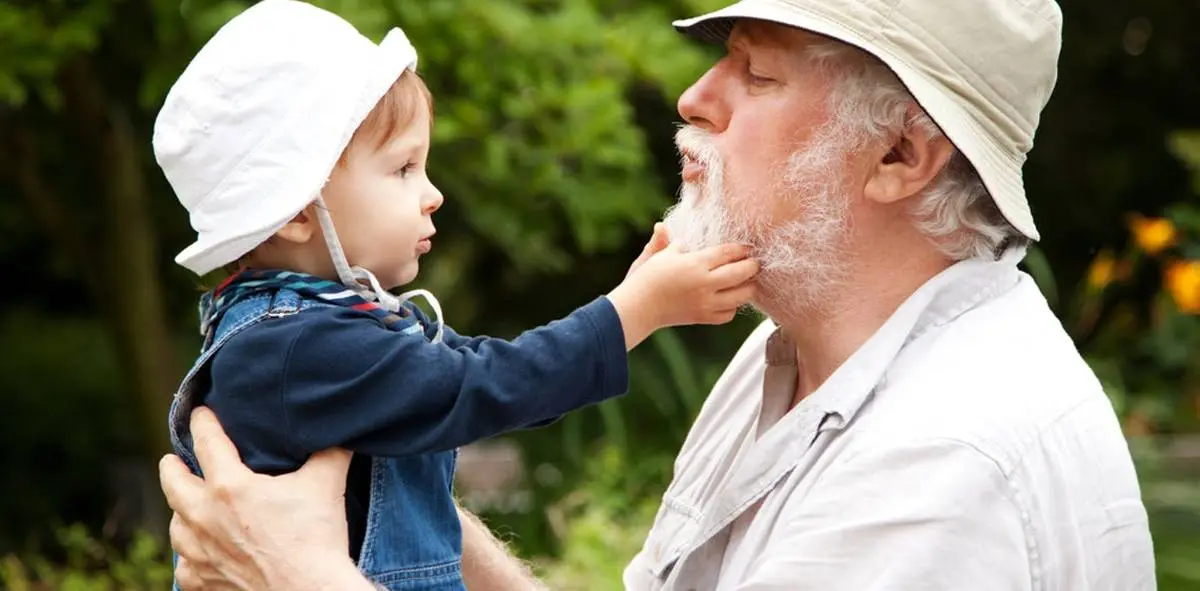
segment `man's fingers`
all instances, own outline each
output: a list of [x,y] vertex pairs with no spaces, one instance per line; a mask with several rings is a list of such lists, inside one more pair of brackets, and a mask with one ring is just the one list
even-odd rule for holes
[[339,494],[344,494],[346,478],[353,453],[339,448],[333,448],[314,453],[296,472],[296,476],[316,483],[327,484],[331,488],[336,488]]
[[203,551],[195,533],[179,513],[174,513],[169,525],[169,536],[171,547],[182,557],[198,559]]
[[181,556],[174,569],[174,575],[180,589],[184,591],[198,591],[203,589],[203,581],[189,561]]
[[159,461],[159,472],[160,484],[169,506],[174,512],[195,507],[203,496],[203,481],[192,473],[180,459],[173,454],[168,454]]
[[730,288],[744,284],[756,276],[760,269],[760,263],[755,259],[743,259],[718,267],[712,271],[712,277],[714,284],[720,288]]
[[250,472],[242,462],[235,446],[225,433],[214,413],[205,407],[197,407],[191,414],[190,426],[193,439],[196,458],[200,465],[201,470],[210,480],[221,481],[243,472]]
[[702,251],[702,255],[707,262],[710,270],[727,264],[736,261],[742,260],[749,256],[750,250],[748,246],[737,244],[723,244],[717,246],[711,247]]

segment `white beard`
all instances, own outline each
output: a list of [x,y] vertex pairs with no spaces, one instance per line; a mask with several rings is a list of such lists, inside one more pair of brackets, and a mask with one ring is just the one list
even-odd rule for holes
[[[768,315],[793,314],[821,305],[844,275],[841,255],[849,220],[847,184],[841,175],[843,155],[848,147],[848,138],[833,125],[815,134],[814,139],[799,148],[780,164],[775,187],[760,195],[740,196],[737,203],[758,204],[757,211],[731,212],[724,182],[724,167],[708,133],[693,126],[684,126],[676,133],[677,146],[693,154],[706,170],[700,183],[683,183],[680,201],[668,210],[664,219],[671,242],[691,251],[731,242],[748,244],[762,267],[758,277],[759,295],[754,305]],[[794,203],[802,218],[773,223],[769,218],[770,205],[780,198]]]

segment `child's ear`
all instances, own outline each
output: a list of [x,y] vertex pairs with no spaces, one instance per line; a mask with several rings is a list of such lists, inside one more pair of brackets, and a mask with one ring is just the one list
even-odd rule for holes
[[285,225],[275,233],[275,237],[292,243],[301,244],[308,242],[317,233],[318,223],[314,210],[315,204],[310,204]]

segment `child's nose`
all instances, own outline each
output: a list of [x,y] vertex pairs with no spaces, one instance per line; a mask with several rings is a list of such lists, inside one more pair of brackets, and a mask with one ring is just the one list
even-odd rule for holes
[[429,188],[425,193],[422,212],[427,215],[431,214],[440,208],[444,201],[444,197],[438,188],[430,182]]

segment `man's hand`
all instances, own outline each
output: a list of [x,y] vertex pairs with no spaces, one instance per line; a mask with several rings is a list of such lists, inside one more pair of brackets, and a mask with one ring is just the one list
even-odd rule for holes
[[201,407],[192,413],[191,424],[197,458],[205,475],[204,481],[191,473],[177,456],[169,455],[160,460],[160,483],[174,514],[170,527],[171,544],[180,556],[175,578],[183,590],[214,589],[301,591],[311,589],[374,589],[358,572],[348,555],[348,535],[344,507],[345,482],[351,454],[339,449],[314,454],[297,472],[276,477],[255,474],[242,463],[237,451],[210,410]]

